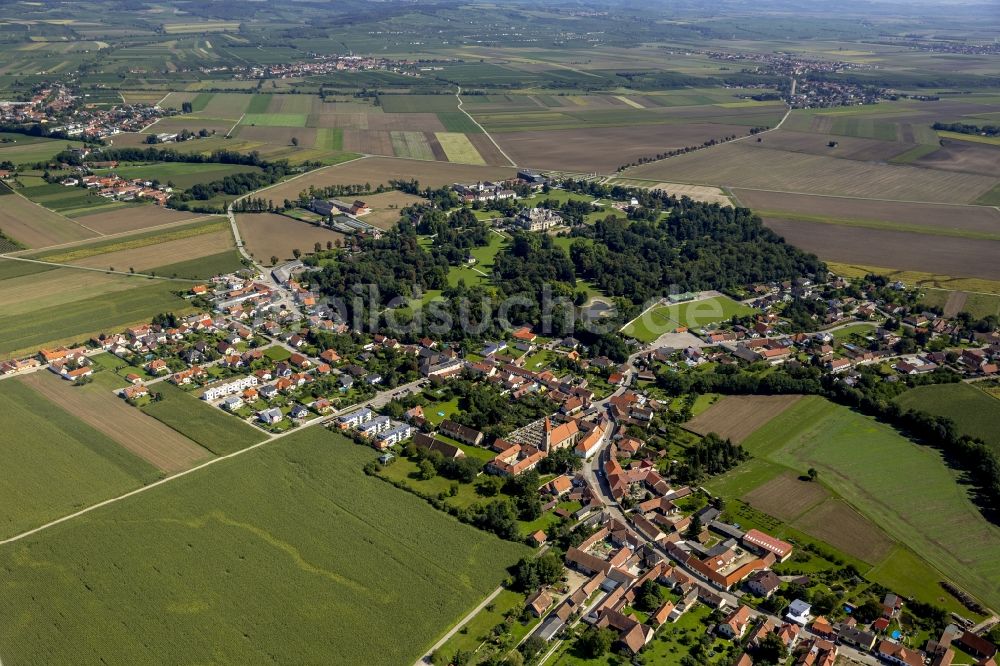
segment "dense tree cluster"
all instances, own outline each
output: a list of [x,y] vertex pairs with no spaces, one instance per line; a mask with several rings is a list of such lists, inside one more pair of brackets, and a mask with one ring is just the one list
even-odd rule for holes
[[706,476],[710,476],[723,473],[731,469],[743,461],[749,458],[749,454],[740,446],[727,439],[723,439],[714,433],[709,433],[698,441],[685,449],[685,459],[683,464],[678,468],[674,470],[674,476],[679,480],[685,483],[696,483]]
[[667,218],[660,223],[630,222],[608,218],[590,227],[576,228],[573,233],[578,238],[570,247],[570,254],[578,275],[588,279],[607,294],[627,296],[637,303],[662,296],[671,284],[681,291],[712,289],[728,290],[741,289],[748,284],[788,279],[824,272],[825,266],[813,255],[807,254],[788,244],[764,226],[760,218],[747,209],[724,207],[682,199],[671,210]]
[[934,130],[954,132],[956,133],[980,135],[991,136],[1000,136],[1000,126],[994,125],[987,125],[981,126],[964,123],[949,123],[935,122],[932,126]]

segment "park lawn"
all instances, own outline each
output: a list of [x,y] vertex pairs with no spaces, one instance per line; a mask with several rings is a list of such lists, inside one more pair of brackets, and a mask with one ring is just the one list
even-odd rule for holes
[[850,341],[853,336],[864,337],[871,333],[877,327],[873,324],[865,323],[859,323],[843,327],[832,332],[834,339],[841,342]]
[[[958,474],[947,467],[937,450],[911,442],[889,426],[812,395],[801,400],[751,435],[742,443],[755,459],[709,485],[714,492],[729,492],[750,490],[749,478],[759,484],[774,478],[784,468],[800,474],[810,467],[818,469],[820,481],[893,539],[907,547],[943,575],[932,579],[948,578],[989,605],[1000,604],[1000,561],[993,555],[1000,550],[1000,529],[986,521],[969,498],[969,490],[960,484]],[[918,589],[900,585],[896,591],[905,595],[920,593]],[[892,570],[875,569],[891,579]],[[940,603],[939,595],[924,601]],[[740,471],[750,465],[751,473]]]
[[552,351],[542,349],[531,354],[525,361],[522,367],[527,370],[534,372],[538,372],[550,366],[554,359],[559,355]]
[[291,352],[283,346],[274,345],[263,350],[264,354],[270,359],[275,362],[280,362],[285,361],[291,356]]
[[433,426],[437,426],[444,420],[451,417],[458,409],[458,398],[454,398],[447,401],[432,402],[423,407],[425,417]]
[[[0,602],[0,642],[12,663],[154,663],[166,653],[185,663],[209,663],[223,655],[234,663],[262,663],[277,654],[290,663],[411,665],[438,637],[501,582],[508,567],[530,551],[524,546],[502,541],[455,520],[415,497],[361,472],[374,453],[322,428],[311,428],[240,457],[215,464],[15,544],[0,547],[0,569],[8,572]],[[87,617],[89,622],[66,622],[65,617]]]
[[190,287],[184,283],[135,277],[120,276],[120,280],[133,280],[137,286],[64,303],[13,314],[4,313],[0,308],[0,353],[15,353],[35,350],[48,343],[81,341],[98,333],[118,330],[128,325],[147,320],[158,312],[174,312],[180,315],[192,310],[177,293]]
[[4,408],[6,434],[0,441],[0,493],[0,538],[10,537],[104,500],[132,490],[158,478],[158,471],[97,430],[74,417],[59,406],[20,382],[13,380],[0,383],[0,402]]
[[734,316],[745,316],[757,311],[726,296],[721,296],[677,304],[654,307],[623,329],[624,334],[646,343],[652,342],[662,335],[680,328],[696,329],[727,320]]
[[[474,485],[462,483],[437,475],[429,479],[417,479],[418,465],[415,461],[405,457],[399,457],[383,468],[377,473],[383,478],[395,484],[403,486],[419,496],[426,497],[441,497],[447,505],[462,509],[470,508],[473,504],[491,502],[494,498],[483,498],[476,493]],[[450,490],[453,484],[457,485],[458,491],[456,495],[449,496]]]
[[263,441],[267,435],[235,417],[215,408],[168,382],[159,382],[154,390],[162,395],[163,399],[141,407],[143,411],[219,456],[227,455]]
[[993,448],[996,452],[1000,454],[1000,400],[970,384],[961,383],[915,387],[899,396],[895,402],[905,409],[915,409],[939,416],[947,417],[953,420],[961,433],[981,439]]

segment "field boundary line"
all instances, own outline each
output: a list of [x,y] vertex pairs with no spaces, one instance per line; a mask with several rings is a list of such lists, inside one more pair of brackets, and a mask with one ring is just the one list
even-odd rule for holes
[[151,123],[144,127],[139,130],[138,133],[140,134],[144,133],[149,129],[158,123],[162,118],[163,117],[159,118],[158,118]]
[[47,265],[59,268],[67,268],[101,273],[114,275],[131,276],[160,280],[196,283],[204,282],[204,280],[194,280],[183,278],[173,278],[144,273],[119,271],[93,267],[88,267],[71,264],[66,264],[19,257],[10,256],[5,254],[0,254],[0,260],[5,260],[18,261],[36,264]]
[[654,303],[649,306],[645,309],[638,315],[621,327],[618,332],[621,333],[633,323],[643,317],[646,313],[655,308],[664,305],[662,297]]
[[464,108],[464,102],[461,97],[461,86],[456,84],[457,90],[455,94],[458,104],[457,108],[471,120],[489,139],[497,149],[508,161],[510,166],[517,168],[517,164],[510,157],[499,145],[488,131],[470,114]]
[[172,92],[168,92],[153,106],[156,108],[160,108],[160,104],[161,104],[169,97]]
[[233,126],[230,129],[224,137],[229,138],[232,136],[232,133],[236,128],[242,122],[245,117],[246,113],[243,113]]

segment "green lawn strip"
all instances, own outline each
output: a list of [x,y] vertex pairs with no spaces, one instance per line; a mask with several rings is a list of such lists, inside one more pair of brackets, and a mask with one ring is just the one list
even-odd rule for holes
[[273,95],[269,94],[254,94],[251,98],[246,110],[246,114],[263,114],[267,112],[272,100]]
[[212,93],[198,93],[191,101],[191,111],[195,113],[203,111],[215,95]]
[[0,440],[0,467],[5,471],[0,477],[0,537],[9,537],[160,478],[157,470],[129,452],[114,441],[17,380],[0,383],[0,402],[4,405],[6,433]]
[[876,327],[874,324],[860,323],[833,330],[832,334],[835,340],[842,341],[848,340],[854,336],[864,337],[873,331]]
[[151,403],[142,408],[144,412],[184,435],[217,455],[227,455],[262,441],[266,435],[261,431],[184,391],[168,382],[162,382],[156,385],[156,392],[161,393],[164,398],[160,401]]
[[[0,548],[0,567],[18,584],[4,588],[0,611],[9,620],[0,627],[5,660],[50,663],[149,663],[168,653],[187,663],[212,661],[221,653],[240,663],[259,663],[278,653],[290,663],[410,664],[505,578],[506,568],[530,552],[526,547],[501,540],[461,523],[416,498],[362,472],[375,453],[316,426],[232,460],[225,461],[16,544]],[[69,616],[89,618],[89,623],[64,623]],[[329,618],[339,618],[333,629]]]
[[136,288],[99,295],[73,302],[34,310],[30,314],[0,315],[0,353],[10,353],[33,350],[53,341],[82,341],[97,333],[118,330],[123,326],[148,319],[160,311],[182,313],[191,309],[176,293],[190,286],[186,283],[121,276],[121,280],[135,280]]
[[764,218],[830,224],[841,226],[888,230],[915,233],[925,235],[955,237],[986,240],[1000,240],[1000,233],[979,232],[963,229],[936,227],[878,220],[854,218],[839,218],[830,216],[812,215],[783,211],[762,210],[754,212]]
[[235,250],[229,250],[225,252],[157,267],[144,272],[162,276],[186,279],[203,279],[218,275],[231,273],[244,268],[239,253]]
[[896,403],[904,409],[914,409],[953,419],[960,433],[982,439],[1000,454],[1000,401],[970,384],[958,383],[918,387],[911,389],[897,398]]
[[661,335],[681,327],[698,328],[727,320],[734,316],[741,316],[755,312],[755,310],[727,297],[715,297],[672,305],[655,307],[641,317],[632,322],[623,330],[624,334],[644,342],[653,342]]

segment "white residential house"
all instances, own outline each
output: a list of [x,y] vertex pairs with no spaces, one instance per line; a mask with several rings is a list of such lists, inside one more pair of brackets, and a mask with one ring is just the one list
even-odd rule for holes
[[266,410],[261,411],[258,415],[259,420],[266,424],[272,425],[279,422],[283,419],[283,415],[280,409],[276,408],[271,408]]
[[201,398],[207,401],[214,401],[220,398],[241,392],[248,388],[257,386],[259,382],[258,378],[253,375],[249,375],[240,379],[206,389]]
[[366,407],[338,416],[338,423],[343,430],[351,427],[356,427],[371,420],[374,416],[374,412]]

